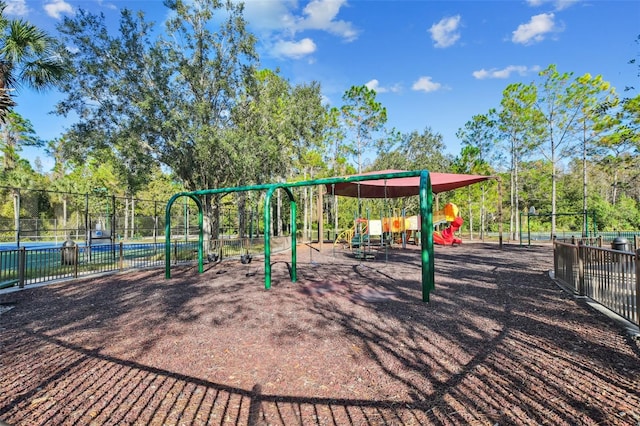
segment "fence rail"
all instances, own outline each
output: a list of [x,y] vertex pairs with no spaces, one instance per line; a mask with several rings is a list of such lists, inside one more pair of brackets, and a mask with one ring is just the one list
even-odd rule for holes
[[629,321],[640,326],[640,250],[633,252],[616,250],[583,244],[573,244],[554,241],[554,273],[557,280],[575,294],[588,297],[604,306]]
[[[140,243],[126,244],[121,242],[116,244],[84,245],[38,248],[28,248],[24,247],[0,251],[0,289],[17,286],[21,287],[63,279],[80,277],[95,274],[133,269],[165,266],[165,243]],[[264,252],[264,243],[262,238],[226,238],[211,241],[211,251],[217,261],[238,258],[244,255],[256,256]],[[198,241],[175,240],[171,244],[172,253],[171,258],[173,264],[198,261]],[[271,249],[274,253],[289,250],[291,246],[291,236],[280,236],[271,238]]]

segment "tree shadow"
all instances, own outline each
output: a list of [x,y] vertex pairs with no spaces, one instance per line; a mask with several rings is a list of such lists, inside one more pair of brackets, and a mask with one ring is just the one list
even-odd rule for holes
[[640,419],[640,359],[620,330],[558,289],[545,274],[552,260],[547,248],[522,251],[497,250],[494,246],[477,244],[452,250],[436,250],[436,287],[430,304],[421,303],[419,252],[395,250],[386,262],[358,262],[345,255],[324,259],[316,252],[312,262],[299,264],[299,283],[290,283],[288,268],[274,267],[270,292],[262,288],[263,271],[247,277],[248,266],[232,263],[220,264],[199,275],[192,269],[175,270],[171,280],[164,280],[158,270],[108,276],[17,293],[12,297],[15,308],[1,316],[0,381],[5,392],[0,397],[0,419],[17,424],[127,423],[248,424],[419,424],[471,423],[530,424],[622,423]]

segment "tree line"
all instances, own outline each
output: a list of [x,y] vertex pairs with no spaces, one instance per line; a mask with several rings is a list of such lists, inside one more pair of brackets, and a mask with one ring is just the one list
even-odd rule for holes
[[[164,6],[172,12],[162,28],[147,20],[142,12],[122,9],[118,29],[110,31],[103,15],[83,10],[59,23],[57,37],[51,37],[26,22],[7,19],[0,1],[0,144],[2,159],[2,186],[56,189],[61,192],[82,192],[104,187],[118,195],[165,199],[178,190],[218,188],[343,175],[367,170],[400,169],[481,174],[501,176],[507,196],[503,197],[510,235],[517,239],[520,212],[532,209],[551,214],[550,233],[556,233],[556,213],[595,211],[600,229],[640,229],[640,190],[637,185],[640,156],[640,96],[633,87],[620,94],[601,76],[575,76],[550,65],[531,82],[510,84],[504,89],[500,105],[472,117],[457,133],[463,147],[458,155],[447,154],[444,138],[429,127],[405,133],[387,127],[387,110],[376,98],[375,90],[355,85],[344,92],[341,106],[325,106],[319,82],[292,84],[276,70],[261,68],[254,35],[248,31],[241,2],[164,0]],[[67,131],[52,141],[41,141],[29,120],[15,112],[16,95],[12,90],[20,84],[39,89],[54,87],[65,96],[53,108],[58,115],[76,118]],[[486,230],[496,221],[497,188],[487,183],[439,196],[439,202],[454,201],[464,207],[470,229]],[[22,146],[43,145],[56,164],[47,174],[19,156]],[[220,223],[221,194],[204,199],[207,231],[215,238]],[[3,217],[9,212],[10,192],[2,191]],[[585,225],[580,217],[562,225],[581,230]],[[411,206],[412,200],[395,200],[391,207]],[[246,196],[235,200],[240,213],[246,208]],[[303,194],[306,206],[312,206],[312,188]],[[338,212],[337,200],[330,200],[327,211]],[[330,220],[338,228],[340,214],[331,213]]]

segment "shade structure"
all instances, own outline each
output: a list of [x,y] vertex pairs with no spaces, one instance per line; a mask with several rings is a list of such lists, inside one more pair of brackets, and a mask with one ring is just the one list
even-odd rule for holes
[[[420,186],[420,177],[404,177],[406,178],[382,179],[358,182],[338,183],[331,185],[326,185],[327,193],[342,196],[366,198],[395,198],[411,196],[415,196],[419,194]],[[429,172],[433,194],[435,194],[463,187],[494,178],[492,176]],[[396,173],[404,170],[384,170],[364,173],[359,175]]]

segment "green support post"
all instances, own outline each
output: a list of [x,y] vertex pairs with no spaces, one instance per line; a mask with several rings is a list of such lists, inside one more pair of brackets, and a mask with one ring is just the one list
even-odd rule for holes
[[421,222],[421,242],[422,292],[422,298],[423,302],[429,302],[430,291],[435,289],[434,257],[433,237],[432,194],[430,177],[428,171],[425,170],[420,173],[420,187],[419,191]]
[[271,263],[270,232],[271,226],[270,203],[274,192],[278,189],[283,189],[287,194],[290,200],[290,214],[292,223],[291,228],[291,257],[291,270],[290,277],[292,282],[297,282],[297,276],[297,208],[294,196],[289,187],[285,186],[287,184],[274,184],[268,189],[265,197],[264,214],[264,222],[265,266],[265,289],[270,289],[271,285]]
[[198,272],[202,274],[204,270],[203,265],[203,206],[198,196],[192,192],[183,192],[173,195],[169,200],[165,212],[165,278],[167,279],[171,278],[170,266],[171,252],[171,242],[170,238],[171,226],[171,208],[176,199],[184,196],[193,200],[196,204],[198,208],[199,243],[198,246]]
[[271,223],[271,216],[270,201],[274,191],[275,191],[275,187],[270,187],[265,196],[265,201],[263,217],[264,223],[263,227],[264,229],[264,256],[265,278],[265,289],[270,289],[271,285],[271,259],[270,261],[271,253],[270,241]]

